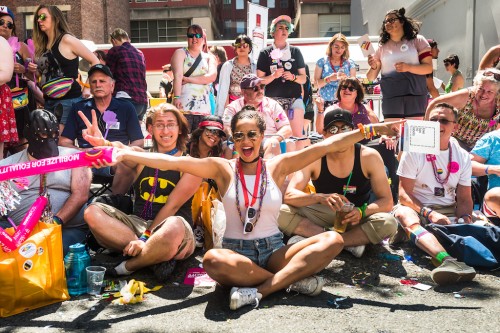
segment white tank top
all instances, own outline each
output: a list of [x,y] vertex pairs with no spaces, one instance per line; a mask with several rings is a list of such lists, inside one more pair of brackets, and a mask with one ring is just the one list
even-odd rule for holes
[[[238,211],[236,207],[236,202],[235,183],[236,179],[233,175],[233,180],[227,191],[222,199],[226,215],[226,227],[224,235],[225,238],[250,240],[269,237],[280,232],[277,221],[282,201],[282,194],[279,188],[274,181],[266,168],[267,176],[267,184],[261,211],[260,216],[251,233],[243,234],[243,224],[240,219]],[[243,189],[241,183],[238,185],[240,210],[244,218],[246,211]],[[256,175],[245,175],[246,188],[253,192]],[[258,210],[260,200],[258,197],[253,207]],[[235,159],[230,163],[234,171],[235,165]],[[247,194],[250,200],[252,195]]]

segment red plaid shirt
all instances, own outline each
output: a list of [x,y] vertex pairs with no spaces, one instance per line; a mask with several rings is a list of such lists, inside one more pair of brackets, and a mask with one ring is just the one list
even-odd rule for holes
[[147,104],[147,95],[146,70],[145,59],[143,53],[128,42],[124,42],[121,46],[116,46],[110,49],[106,58],[106,65],[110,68],[116,82],[115,84],[114,95],[119,91],[124,91],[128,93],[133,101],[137,103]]

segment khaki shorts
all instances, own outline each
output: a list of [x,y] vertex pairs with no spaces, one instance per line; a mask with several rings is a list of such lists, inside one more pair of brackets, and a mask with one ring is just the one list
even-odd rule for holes
[[[297,227],[301,220],[305,218],[317,225],[329,229],[333,227],[333,223],[336,217],[336,212],[327,206],[319,204],[302,207],[295,207],[283,204],[281,207],[278,222],[280,230],[290,236]],[[386,238],[392,236],[397,230],[397,221],[390,213],[377,213],[361,219],[360,226],[372,244],[377,244]],[[347,231],[354,226],[348,225]]]
[[[434,205],[429,205],[425,207],[427,207],[435,211],[448,217],[455,217],[456,215],[456,209],[455,205],[450,206]],[[412,210],[419,218],[420,220],[420,224],[424,226],[430,223],[429,222],[426,218],[425,218],[421,216],[416,212]],[[401,204],[396,204],[390,213],[394,215],[394,214],[398,208],[402,206]]]
[[[102,209],[104,213],[126,225],[129,229],[133,230],[137,237],[141,236],[145,230],[149,228],[153,222],[153,220],[146,220],[134,215],[128,215],[117,209],[109,205],[97,202],[95,202],[90,205],[95,205]],[[185,231],[183,240],[179,246],[174,258],[181,260],[187,258],[194,252],[195,246],[194,247],[195,241],[193,231],[189,223],[181,216],[174,216],[183,222]],[[153,234],[161,228],[168,219],[166,218],[150,232]],[[181,258],[176,257],[187,247],[192,249]]]

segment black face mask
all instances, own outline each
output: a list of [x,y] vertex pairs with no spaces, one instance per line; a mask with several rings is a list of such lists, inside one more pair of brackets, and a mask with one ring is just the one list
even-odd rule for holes
[[59,153],[57,143],[58,143],[59,131],[58,123],[55,115],[44,109],[38,109],[30,112],[30,120],[24,129],[24,135],[27,140],[29,145],[27,151],[33,157],[37,159],[42,159],[59,156]]

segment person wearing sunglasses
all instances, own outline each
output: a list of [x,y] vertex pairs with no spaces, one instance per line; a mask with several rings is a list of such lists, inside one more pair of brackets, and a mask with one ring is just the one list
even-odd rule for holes
[[[174,168],[158,168],[146,166],[141,161],[118,163],[113,185],[113,194],[126,194],[132,186],[134,193],[133,211],[128,215],[113,207],[98,201],[89,205],[84,216],[94,237],[101,246],[123,254],[127,259],[107,272],[114,276],[126,276],[144,267],[151,267],[158,280],[165,282],[173,272],[177,261],[186,259],[195,251],[195,240],[192,228],[192,220],[191,205],[192,197],[201,184],[201,178],[185,173],[180,172]],[[83,137],[95,146],[112,146],[144,153],[152,156],[156,153],[169,156],[176,160],[185,155],[185,151],[188,138],[188,123],[182,113],[170,104],[164,103],[148,110],[146,117],[146,125],[148,132],[152,134],[153,146],[150,152],[145,152],[142,148],[126,146],[118,141],[108,142],[103,137],[94,111],[91,122],[83,113],[79,113],[87,126],[87,134],[97,136],[99,140],[92,140],[87,136]]]
[[[266,123],[266,128],[264,132],[265,137],[263,147],[263,153],[266,158],[280,154],[280,142],[285,140],[291,136],[292,132],[288,117],[278,102],[271,98],[264,96],[264,91],[266,87],[263,80],[254,74],[246,74],[241,80],[240,85],[242,97],[234,101],[227,106],[224,111],[223,120],[226,133],[231,135],[231,123],[234,116],[240,111],[245,108],[250,108],[260,112]],[[234,149],[230,148],[231,144],[225,153],[226,158],[236,158]]]
[[447,225],[453,222],[472,224],[472,215],[473,204],[471,190],[471,179],[472,169],[470,155],[452,138],[452,134],[457,128],[458,110],[448,103],[437,103],[429,113],[429,121],[439,122],[440,131],[439,142],[440,150],[438,155],[409,152],[403,152],[397,172],[400,177],[399,198],[399,204],[394,208],[393,213],[400,223],[398,233],[389,241],[393,244],[402,241],[410,241],[429,255],[439,266],[431,271],[431,278],[437,285],[445,285],[473,280],[476,273],[474,269],[452,257],[439,242],[435,236],[423,227],[430,223]]
[[194,24],[187,28],[187,48],[181,48],[176,50],[172,56],[171,61],[174,77],[174,96],[173,104],[179,109],[183,111],[189,123],[189,132],[196,130],[200,121],[205,116],[211,114],[212,110],[211,99],[211,85],[215,80],[217,76],[217,67],[215,58],[209,53],[206,41],[206,36],[201,26]]
[[[323,278],[314,275],[326,267],[341,250],[343,245],[341,236],[331,230],[290,246],[284,246],[283,236],[278,227],[277,220],[282,201],[281,189],[288,175],[305,167],[328,153],[342,151],[365,137],[359,129],[332,136],[321,142],[296,152],[283,154],[269,160],[263,160],[260,156],[260,148],[263,140],[266,123],[259,112],[245,110],[237,113],[231,121],[231,129],[235,143],[235,148],[240,157],[230,161],[217,157],[198,159],[191,157],[174,157],[163,154],[139,153],[128,148],[116,150],[116,163],[141,163],[153,168],[166,169],[173,169],[205,178],[214,179],[221,194],[226,216],[226,226],[221,249],[208,250],[203,259],[203,266],[209,276],[222,285],[232,287],[230,294],[230,309],[235,310],[246,305],[258,305],[261,299],[275,292],[286,288],[311,296],[316,296],[321,292],[324,282]],[[401,122],[373,124],[373,130],[382,134],[395,135]],[[103,143],[102,135],[98,133],[87,135],[86,139],[99,144]]]
[[499,97],[500,87],[500,70],[492,68],[484,71],[479,71],[473,81],[473,86],[466,89],[462,89],[455,92],[443,95],[433,100],[427,108],[426,119],[429,119],[429,112],[435,108],[437,103],[447,103],[458,109],[457,129],[453,133],[453,137],[458,140],[461,146],[468,151],[472,149],[476,143],[483,135],[500,127],[500,101]]
[[446,93],[454,92],[463,88],[464,86],[464,78],[461,72],[458,68],[460,63],[458,56],[456,54],[452,54],[443,60],[446,71],[450,73],[451,77],[445,87],[443,84],[443,88]]
[[[326,49],[326,56],[319,59],[316,63],[314,74],[315,87],[319,90],[319,95],[323,101],[322,110],[333,104],[339,83],[340,80],[345,77],[356,77],[356,70],[354,61],[349,58],[349,44],[346,37],[342,34],[338,33],[331,38]],[[317,130],[319,134],[322,131]]]
[[233,44],[234,50],[236,54],[234,58],[225,62],[222,67],[220,74],[218,95],[217,96],[217,114],[223,118],[224,110],[227,105],[241,97],[242,97],[242,92],[240,87],[240,83],[243,77],[248,74],[256,74],[256,64],[254,60],[250,55],[253,49],[252,39],[245,35],[239,35],[235,40]]
[[428,101],[428,94],[426,74],[432,74],[432,60],[431,49],[426,38],[419,34],[420,23],[413,19],[405,16],[405,8],[397,10],[392,10],[387,13],[382,24],[378,48],[374,55],[368,55],[368,63],[370,67],[365,76],[373,82],[381,72],[380,82],[382,97],[382,110],[385,121],[404,118],[409,119],[423,119]]
[[124,93],[129,96],[129,101],[134,105],[138,119],[142,122],[144,116],[148,105],[148,101],[146,75],[146,67],[144,53],[132,45],[127,32],[117,27],[110,35],[110,41],[113,46],[108,52],[106,58],[106,64],[110,69],[115,79],[115,86],[113,94],[114,96]]
[[82,89],[77,80],[78,76],[79,57],[83,58],[92,66],[99,63],[99,59],[77,38],[70,31],[67,22],[59,7],[51,5],[39,5],[34,14],[33,31],[33,39],[35,46],[35,61],[28,64],[28,70],[32,73],[36,73],[39,88],[55,80],[62,79],[66,84],[63,90],[55,87],[44,92],[44,108],[55,114],[60,122],[60,133],[63,129],[73,104],[82,100]]
[[[330,152],[294,174],[286,190],[278,221],[281,230],[288,236],[297,235],[289,240],[289,244],[320,234],[327,230],[331,230],[338,211],[344,203],[353,203],[356,208],[346,215],[341,223],[347,225],[347,229],[342,235],[345,249],[358,258],[362,256],[367,244],[379,244],[382,240],[395,234],[397,227],[397,223],[394,217],[389,213],[393,206],[393,200],[383,162],[378,152],[358,143],[353,143],[340,151]],[[322,133],[327,140],[340,134],[352,132],[356,128],[353,122],[353,116],[350,111],[330,106],[331,111],[327,112],[324,118],[324,129]],[[311,181],[315,188],[315,194],[310,194],[303,191]],[[376,198],[369,198],[372,192]]]
[[[270,32],[274,40],[272,45],[263,49],[260,53],[257,62],[257,76],[263,79],[263,82],[266,86],[265,95],[278,101],[287,114],[291,125],[293,135],[296,137],[303,137],[304,129],[304,120],[305,106],[302,97],[302,85],[306,83],[305,62],[300,49],[289,44],[288,40],[289,34],[293,33],[294,29],[291,18],[286,15],[281,15],[271,21],[270,28]],[[297,149],[301,149],[306,145],[306,141],[296,141]]]

